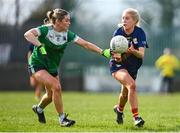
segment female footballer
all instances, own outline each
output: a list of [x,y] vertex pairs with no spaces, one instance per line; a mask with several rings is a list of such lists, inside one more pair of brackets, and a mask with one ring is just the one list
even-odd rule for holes
[[37,80],[45,86],[46,93],[43,96],[41,100],[38,105],[34,105],[32,108],[35,113],[37,114],[39,122],[43,123],[47,123],[44,114],[44,109],[47,105],[53,101],[54,104],[57,112],[59,116],[59,122],[61,126],[71,126],[75,124],[75,121],[73,120],[68,119],[66,114],[64,113],[62,97],[62,92],[61,83],[58,74],[58,67],[65,50],[66,46],[71,42],[75,42],[74,43],[81,46],[86,49],[97,53],[106,57],[110,56],[108,50],[103,50],[95,45],[95,44],[89,42],[81,38],[74,33],[68,29],[70,25],[70,14],[66,11],[62,9],[53,9],[55,10],[48,11],[47,14],[49,21],[53,24],[51,25],[45,25],[35,28],[28,30],[24,35],[27,40],[31,43],[35,45],[35,48],[30,59],[29,60],[29,69],[30,71]]
[[141,66],[142,64],[145,51],[145,47],[147,47],[146,36],[142,28],[141,28],[137,26],[139,22],[140,18],[140,16],[137,10],[131,8],[127,8],[129,9],[124,10],[122,16],[122,26],[117,29],[114,33],[114,36],[119,35],[126,37],[129,42],[129,47],[126,53],[120,54],[122,55],[112,52],[112,58],[110,61],[110,70],[112,75],[116,80],[120,82],[122,86],[121,88],[121,92],[119,96],[118,104],[114,106],[114,110],[117,115],[117,119],[116,120],[118,124],[122,124],[123,122],[123,111],[127,101],[129,101],[131,109],[133,116],[135,126],[136,126],[140,127],[144,125],[145,121],[140,117],[138,110],[138,106],[137,91],[136,84],[135,82],[138,70]]

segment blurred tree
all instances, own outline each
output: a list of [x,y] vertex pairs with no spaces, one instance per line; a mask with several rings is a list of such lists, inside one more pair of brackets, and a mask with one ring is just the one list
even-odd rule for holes
[[180,7],[180,1],[178,0],[156,0],[156,2],[160,5],[161,9],[160,25],[161,31],[158,36],[157,36],[159,40],[164,40],[164,44],[168,45],[163,47],[168,47],[172,48],[176,47],[177,42],[178,43],[176,38],[175,37],[175,32],[177,28],[175,26],[175,18],[176,20],[178,16],[176,16],[177,14],[177,9],[179,9]]
[[179,9],[180,7],[180,1],[178,0],[156,0],[157,2],[161,7],[162,11],[161,16],[161,21],[160,19],[161,23],[161,27],[164,29],[169,29],[174,27],[174,22],[173,24],[175,17],[176,19],[175,13],[176,15],[176,9]]
[[80,3],[80,1],[78,0],[74,1],[76,0],[55,0],[60,2],[59,3],[60,5],[58,6],[68,11],[72,11],[76,9],[76,8]]
[[19,27],[19,19],[20,5],[19,0],[15,0],[15,26],[16,28]]

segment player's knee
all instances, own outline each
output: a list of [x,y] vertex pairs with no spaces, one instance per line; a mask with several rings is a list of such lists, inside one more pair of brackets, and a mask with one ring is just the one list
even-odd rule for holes
[[41,90],[43,87],[43,85],[39,82],[38,81],[36,87],[40,88]]
[[48,99],[52,99],[52,92],[47,92],[46,94]]
[[135,82],[131,82],[129,85],[130,91],[136,91],[136,86]]
[[54,86],[52,87],[53,89],[53,91],[57,92],[61,92],[61,87],[59,83],[58,82],[52,85]]
[[36,87],[36,83],[33,79],[32,81],[31,79],[30,84],[32,87]]

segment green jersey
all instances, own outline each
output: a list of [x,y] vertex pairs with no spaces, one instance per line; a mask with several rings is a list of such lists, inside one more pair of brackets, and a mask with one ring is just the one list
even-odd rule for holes
[[59,32],[55,31],[51,25],[45,25],[41,26],[36,28],[36,29],[38,33],[38,39],[45,48],[47,53],[47,56],[43,56],[39,51],[37,47],[35,47],[32,54],[30,59],[29,60],[29,65],[38,67],[43,68],[45,68],[49,73],[53,73],[57,72],[58,67],[65,50],[66,46],[71,42],[73,42],[77,40],[78,38],[78,36],[74,33],[70,31],[63,32]]

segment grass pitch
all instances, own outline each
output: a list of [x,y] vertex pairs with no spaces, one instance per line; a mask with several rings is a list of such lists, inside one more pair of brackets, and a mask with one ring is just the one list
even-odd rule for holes
[[128,103],[125,109],[125,117],[123,125],[117,125],[115,121],[115,114],[113,111],[113,106],[117,103],[118,93],[87,93],[67,92],[63,92],[63,99],[65,112],[69,113],[69,118],[76,120],[76,124],[72,127],[60,127],[58,124],[58,118],[53,104],[52,103],[45,109],[45,113],[47,122],[46,124],[42,124],[38,123],[36,116],[31,109],[32,105],[36,103],[33,92],[0,92],[0,132],[51,132],[115,132],[169,132],[171,131],[176,132],[180,132],[180,94],[163,95],[153,94],[139,94],[138,98],[139,100],[139,112],[143,118],[146,122],[143,128],[138,128],[133,126],[132,116]]

